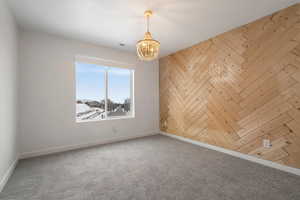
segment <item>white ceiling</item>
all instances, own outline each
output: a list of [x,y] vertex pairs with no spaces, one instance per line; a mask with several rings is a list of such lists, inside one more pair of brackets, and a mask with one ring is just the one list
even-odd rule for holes
[[[296,3],[300,0],[8,0],[13,12],[15,15],[19,24],[24,28],[38,30],[67,37],[81,40],[109,47],[135,52],[135,43],[142,38],[146,28],[143,13],[145,9],[152,9],[154,14],[150,21],[150,30],[154,38],[161,42],[161,55],[167,55],[178,50],[185,48],[223,32],[255,20]],[[126,43],[124,47],[119,46],[119,43]]]

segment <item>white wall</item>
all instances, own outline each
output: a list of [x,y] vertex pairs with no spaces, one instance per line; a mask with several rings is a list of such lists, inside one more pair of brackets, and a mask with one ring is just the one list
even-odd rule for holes
[[17,104],[17,36],[17,28],[13,18],[8,8],[3,0],[0,0],[0,68],[0,190],[3,185],[9,168],[16,159],[18,151],[17,150],[17,132],[16,128],[17,120],[16,108]]
[[[63,147],[82,144],[92,143],[139,136],[159,131],[159,110],[158,61],[148,63],[138,61],[135,54],[131,54],[124,52],[73,40],[70,40],[59,37],[38,32],[22,30],[20,34],[20,115],[21,149],[22,154],[26,156],[36,155],[36,152],[50,151]],[[129,63],[136,63],[135,74],[135,119],[110,120],[94,122],[78,123],[75,122],[75,78],[74,57],[77,55],[89,56]],[[117,134],[113,132],[113,126],[117,130]]]

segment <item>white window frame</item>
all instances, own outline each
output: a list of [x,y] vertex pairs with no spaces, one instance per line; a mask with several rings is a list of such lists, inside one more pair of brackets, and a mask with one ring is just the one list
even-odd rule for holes
[[[76,117],[77,114],[76,109],[76,104],[77,98],[76,100],[77,95],[75,95],[75,119],[76,123],[95,122],[105,121],[109,120],[126,119],[131,119],[135,118],[135,97],[134,88],[135,66],[132,64],[118,62],[110,60],[107,60],[99,58],[83,56],[76,56],[74,62],[75,76],[76,78],[76,62],[92,64],[95,64],[101,66],[115,68],[120,68],[127,69],[131,71],[130,76],[130,98],[131,102],[130,107],[131,111],[131,115],[127,116],[122,116],[108,117],[107,114],[107,109],[108,89],[108,69],[105,69],[104,77],[105,97],[105,119],[91,119],[82,121],[78,121]],[[75,94],[76,92],[76,80],[75,82]]]

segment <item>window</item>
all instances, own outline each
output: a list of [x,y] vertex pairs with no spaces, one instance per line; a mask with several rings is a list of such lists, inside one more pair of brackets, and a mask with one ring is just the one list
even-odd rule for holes
[[131,117],[134,117],[133,100],[133,81],[134,71],[130,69],[103,66],[95,64],[77,62],[75,63],[76,69],[76,122],[93,121],[111,119]]

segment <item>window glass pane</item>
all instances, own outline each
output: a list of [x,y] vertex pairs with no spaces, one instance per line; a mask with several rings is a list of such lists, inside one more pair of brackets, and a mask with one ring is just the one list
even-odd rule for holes
[[94,64],[89,64],[76,62],[76,121],[100,120],[105,118],[105,67],[98,66]]
[[110,117],[119,117],[131,115],[131,70],[119,68],[109,68],[108,71],[108,87],[107,108],[107,112],[108,110],[107,116]]

